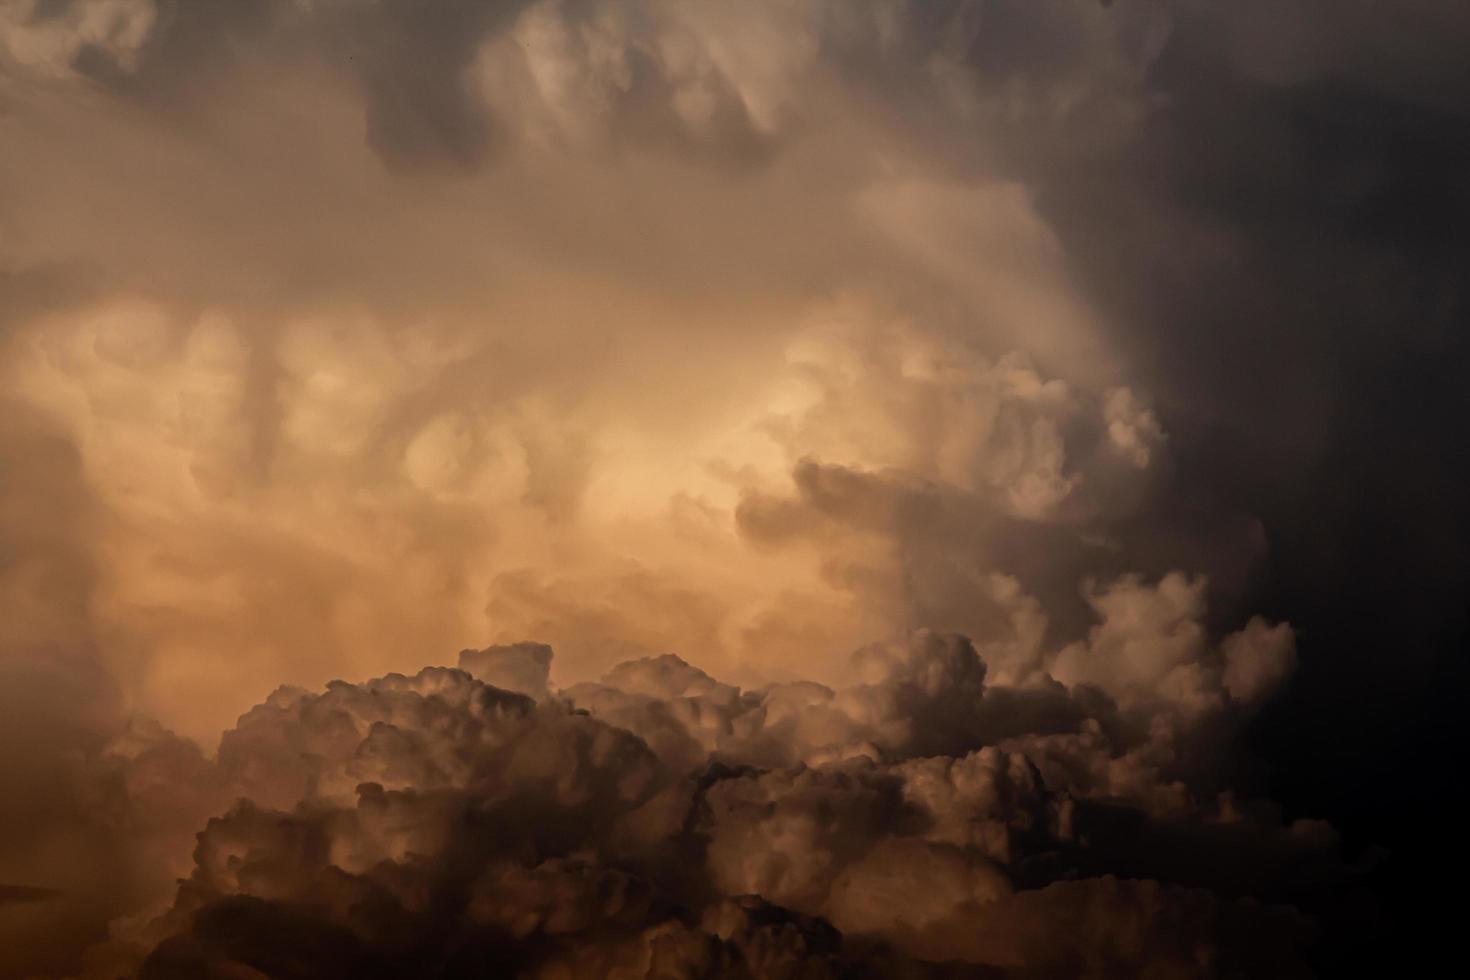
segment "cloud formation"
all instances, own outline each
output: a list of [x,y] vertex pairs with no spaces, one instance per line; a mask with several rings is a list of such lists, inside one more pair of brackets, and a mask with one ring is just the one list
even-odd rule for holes
[[[1328,662],[1298,651],[1296,601],[1358,581],[1397,647],[1429,618],[1389,588],[1422,554],[1456,569],[1452,467],[1426,449],[1454,411],[1454,327],[1466,307],[1454,216],[1467,200],[1452,136],[1467,92],[1457,46],[1470,22],[1443,3],[1239,3],[976,0],[690,4],[668,0],[19,0],[0,6],[0,873],[0,974],[297,975],[493,962],[543,975],[947,975],[1107,975],[1290,974],[1305,934],[1287,905],[1337,872],[1324,825],[1282,818],[1240,781],[1241,732]],[[1330,451],[1363,404],[1373,408],[1376,486],[1397,501],[1427,472],[1425,533],[1381,561],[1337,560],[1363,526]],[[1447,383],[1414,385],[1423,418],[1375,380],[1402,348],[1440,365]],[[1294,547],[1277,601],[1255,603],[1283,532]],[[425,660],[472,643],[462,669],[418,671]]]
[[[1187,976],[1298,975],[1308,927],[1296,911],[1242,900],[1233,893],[1244,862],[1268,878],[1285,862],[1295,876],[1339,874],[1332,831],[1308,822],[1283,825],[1267,809],[1196,797],[1182,779],[1199,770],[1182,758],[1188,733],[1206,723],[1195,704],[1171,703],[1138,717],[1086,687],[986,687],[987,665],[964,637],[921,632],[900,644],[862,648],[853,655],[853,685],[836,690],[801,681],[744,692],[671,655],[618,664],[597,683],[545,691],[548,648],[528,643],[463,652],[460,669],[435,668],[312,692],[284,687],[242,717],[207,764],[181,739],[157,728],[135,734],[105,756],[128,790],[116,800],[124,812],[193,814],[203,823],[170,908],[129,920],[87,955],[89,975],[187,976],[468,975],[693,977],[1110,975],[1120,970]],[[155,856],[178,861],[183,840],[127,819]],[[542,688],[539,700],[490,685],[474,676],[513,677]],[[1150,876],[1140,875],[1129,848],[1140,835],[1157,848]],[[1014,719],[1016,700],[1037,699],[1033,726]],[[1000,725],[1011,733],[997,743],[983,733]],[[1188,853],[1169,854],[1171,837],[1187,843]]]

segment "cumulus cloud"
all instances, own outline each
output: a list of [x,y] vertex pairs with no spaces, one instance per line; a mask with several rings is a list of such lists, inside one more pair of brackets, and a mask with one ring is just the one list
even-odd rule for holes
[[[889,3],[522,0],[22,0],[0,5],[0,890],[0,974],[297,975],[480,969],[543,975],[952,975],[1039,976],[1290,972],[1302,933],[1296,914],[1238,900],[1296,895],[1270,864],[1315,881],[1332,833],[1233,795],[1238,738],[1295,676],[1296,611],[1252,594],[1272,538],[1250,511],[1273,499],[1333,414],[1321,365],[1381,363],[1359,333],[1328,328],[1320,357],[1273,330],[1267,357],[1219,357],[1275,299],[1293,314],[1367,305],[1348,283],[1384,281],[1456,311],[1453,256],[1411,271],[1372,263],[1386,169],[1308,108],[1337,83],[1445,107],[1465,91],[1450,44],[1465,19],[1422,2],[1389,24],[1372,4],[1037,3],[1000,0]],[[1284,453],[1221,476],[1200,461],[1283,432]],[[1305,257],[1332,270],[1300,290],[1277,278]],[[472,644],[454,668],[420,669],[424,658]],[[1238,222],[1270,225],[1268,255]]]
[[[547,646],[527,643],[464,652],[460,660],[484,676],[533,677],[538,699],[495,687],[460,669],[435,668],[312,692],[284,687],[240,719],[209,762],[157,728],[120,741],[104,757],[127,789],[116,801],[120,814],[194,814],[202,824],[170,905],[114,923],[111,938],[87,952],[88,976],[345,975],[371,968],[386,975],[463,974],[654,976],[1046,976],[1148,969],[1167,975],[1230,975],[1241,969],[1296,976],[1308,930],[1299,912],[1237,898],[1239,864],[1295,864],[1295,875],[1336,875],[1335,837],[1325,828],[1282,824],[1269,807],[1194,799],[1161,768],[1141,769],[1097,732],[1115,706],[1094,699],[1074,720],[1072,742],[1040,734],[993,745],[980,733],[988,709],[984,663],[966,639],[921,632],[905,643],[856,650],[850,687],[786,684],[750,692],[721,682],[673,655],[618,664],[598,684],[546,690]],[[188,847],[158,826],[131,824],[157,861],[176,860]],[[1131,848],[1140,820],[1164,850],[1142,876]],[[1130,778],[1103,786],[1078,778],[1067,766],[1134,767]],[[1183,840],[1193,862],[1167,853],[1173,839]]]

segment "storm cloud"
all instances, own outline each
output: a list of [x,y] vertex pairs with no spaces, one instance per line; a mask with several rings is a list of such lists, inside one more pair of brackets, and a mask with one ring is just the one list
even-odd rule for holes
[[[1061,976],[1143,970],[1179,975],[1299,974],[1309,922],[1292,908],[1242,900],[1243,891],[1344,875],[1331,828],[1307,821],[1284,825],[1269,806],[1237,804],[1229,794],[1200,797],[1190,785],[1203,770],[1188,748],[1192,733],[1221,725],[1234,700],[1203,707],[1165,690],[1146,710],[1126,710],[1102,692],[1056,684],[987,687],[987,665],[964,637],[920,632],[905,641],[855,652],[852,687],[790,682],[744,692],[671,655],[618,664],[598,682],[545,692],[546,647],[524,644],[464,652],[459,660],[481,676],[517,675],[544,689],[539,700],[489,685],[462,669],[435,668],[312,692],[284,687],[240,718],[209,765],[164,730],[139,733],[105,759],[128,790],[118,801],[151,812],[208,814],[171,907],[151,919],[137,917],[87,954],[91,975],[226,976],[245,968],[271,975],[485,976]],[[1237,635],[1190,667],[1233,662],[1248,634]],[[151,833],[138,843],[177,861],[184,840]],[[1038,724],[1018,723],[1013,706],[1030,698]]]
[[[886,976],[1285,975],[1433,945],[1426,878],[1442,859],[1419,825],[1457,769],[1452,703],[1464,686],[1466,261],[1470,17],[1452,2],[1135,0],[679,3],[659,0],[17,0],[0,6],[0,976],[371,975]],[[1424,941],[1387,943],[1381,904]],[[423,668],[468,645],[458,668]]]

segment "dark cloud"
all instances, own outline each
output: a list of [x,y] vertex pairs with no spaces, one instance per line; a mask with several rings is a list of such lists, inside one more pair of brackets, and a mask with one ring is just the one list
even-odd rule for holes
[[[1403,971],[1454,932],[1431,887],[1456,873],[1423,815],[1442,812],[1463,757],[1455,720],[1466,677],[1466,247],[1470,20],[1456,4],[1365,0],[708,4],[363,0],[22,0],[0,16],[0,833],[0,974],[69,971],[96,941],[148,975],[468,974],[875,975],[1007,975],[1294,975],[1316,919],[1315,966]],[[417,668],[424,651],[490,641],[452,670],[319,689],[326,679]],[[1340,832],[1359,875],[1332,860]]]
[[[1441,849],[1415,834],[1413,812],[1441,806],[1449,790],[1436,774],[1462,763],[1461,738],[1445,727],[1450,694],[1465,683],[1467,565],[1457,544],[1466,525],[1466,394],[1466,250],[1458,230],[1470,216],[1466,123],[1470,94],[1458,65],[1470,40],[1470,24],[1457,4],[1222,4],[1183,9],[1147,80],[1163,107],[1117,155],[1095,161],[1057,158],[1038,198],[1096,299],[1129,329],[1120,333],[1169,422],[1183,490],[1198,499],[1224,495],[1257,515],[1272,552],[1244,601],[1278,612],[1289,607],[1301,634],[1302,669],[1286,698],[1258,727],[1254,751],[1271,762],[1271,792],[1295,810],[1338,813],[1356,846],[1397,841],[1399,854],[1383,867],[1380,900],[1396,910],[1372,927],[1360,904],[1326,942],[1325,973],[1399,963],[1399,951],[1433,947],[1443,919],[1430,899]],[[1404,781],[1415,801],[1388,803],[1355,787],[1384,780]]]
[[[188,976],[555,976],[782,977],[903,976],[1030,977],[1145,969],[1178,976],[1301,975],[1309,921],[1292,908],[1241,900],[1340,879],[1333,833],[1323,825],[1283,824],[1269,805],[1201,804],[1131,750],[1110,744],[1087,707],[1062,726],[1075,741],[1013,750],[984,744],[973,723],[985,715],[984,664],[964,638],[921,633],[903,647],[861,649],[853,657],[854,687],[786,685],[746,693],[674,657],[622,663],[601,681],[530,700],[440,667],[312,692],[281,689],[224,735],[217,762],[190,779],[191,791],[215,782],[215,802],[242,797],[206,822],[170,910],[134,923],[88,953],[89,975]],[[463,661],[490,675],[546,666],[546,646],[525,644],[464,652]],[[130,787],[181,793],[183,783],[142,778],[162,762],[140,753],[108,756]],[[1067,764],[1132,769],[1126,781],[1098,787],[1066,769]],[[169,802],[132,796],[125,806],[200,812],[197,794]],[[1171,740],[1156,723],[1147,739],[1156,758]],[[806,752],[810,765],[775,755]]]
[[367,138],[391,166],[409,166],[428,160],[439,160],[461,168],[475,165],[491,145],[493,124],[478,103],[467,75],[476,48],[486,35],[506,26],[525,5],[521,2],[477,2],[473,0],[444,0],[426,5],[405,0],[388,0],[367,6],[360,19],[355,10],[348,10],[345,22],[329,23],[322,29],[329,35],[338,34],[343,55],[361,79],[367,102]]

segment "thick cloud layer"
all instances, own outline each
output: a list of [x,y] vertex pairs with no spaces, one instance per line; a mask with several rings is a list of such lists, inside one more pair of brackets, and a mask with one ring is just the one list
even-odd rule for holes
[[[685,3],[671,0],[11,0],[0,11],[0,976],[122,969],[223,976],[478,970],[486,962],[563,974],[943,975],[942,960],[1025,975],[1289,973],[1305,935],[1294,912],[1241,904],[1352,905],[1319,815],[1400,849],[1446,776],[1446,707],[1464,685],[1447,639],[1464,625],[1465,302],[1465,13],[1436,1],[948,0]],[[413,673],[440,651],[487,643],[456,672]],[[1247,762],[1250,739],[1281,767],[1273,783]]]
[[[261,677],[307,683],[413,665],[411,651],[532,635],[554,643],[572,677],[600,671],[619,658],[679,648],[745,681],[792,663],[821,679],[856,645],[922,625],[979,635],[1007,613],[973,597],[1017,584],[1078,632],[1089,615],[1076,590],[1084,576],[1187,567],[1229,586],[1258,548],[1170,554],[1139,569],[1126,556],[1133,537],[1173,541],[1172,528],[1130,528],[1168,473],[1167,435],[1145,392],[1130,382],[1025,184],[961,159],[1003,139],[1008,127],[986,89],[962,84],[979,26],[965,10],[865,12],[842,5],[759,5],[736,12],[671,5],[313,3],[171,4],[26,4],[6,16],[5,260],[10,272],[4,377],[17,396],[50,416],[75,444],[104,517],[96,538],[103,654],[138,708],[205,739],[262,694]],[[1138,28],[1097,8],[1064,31],[1106,55],[1099,98],[1121,99]],[[974,115],[975,136],[949,148],[877,108],[871,71],[892,78],[894,111],[942,100],[954,121]],[[1017,105],[1044,116],[1066,82],[1057,78]]]
[[[528,643],[463,653],[464,669],[435,668],[312,692],[282,687],[225,734],[213,763],[159,728],[135,733],[104,756],[123,787],[116,815],[162,867],[175,866],[182,880],[170,908],[113,923],[112,938],[87,952],[85,973],[98,976],[472,976],[783,977],[854,976],[1298,975],[1309,926],[1296,910],[1245,900],[1242,894],[1341,874],[1330,829],[1306,822],[1283,826],[1270,810],[1195,794],[1189,739],[1237,703],[1220,689],[1210,705],[1165,696],[1134,712],[1091,687],[986,685],[987,665],[964,637],[919,632],[902,643],[859,649],[852,658],[853,684],[836,690],[805,681],[742,692],[672,655],[623,663],[595,683],[546,692],[547,647]],[[188,868],[178,865],[190,842],[141,814],[192,815],[202,823]],[[1261,644],[1246,631],[1186,665],[1202,668]],[[515,677],[541,689],[539,701],[474,677]],[[1136,643],[1168,642],[1167,625],[1141,628]],[[1015,706],[1030,701],[1028,725]]]

